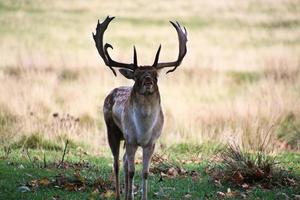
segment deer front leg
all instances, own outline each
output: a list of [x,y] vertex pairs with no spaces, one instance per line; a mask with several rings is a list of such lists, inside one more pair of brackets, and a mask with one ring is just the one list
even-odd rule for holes
[[148,179],[149,171],[150,164],[152,155],[153,154],[155,145],[153,144],[152,144],[143,148],[143,162],[142,179],[142,200],[147,200]]
[[125,191],[125,199],[127,199],[128,187],[128,175],[129,177],[128,172],[128,164],[126,156],[126,152],[123,157],[123,163],[124,175]]
[[126,144],[126,161],[124,164],[124,168],[128,167],[127,168],[127,171],[125,168],[125,199],[128,200],[132,200],[134,199],[133,192],[133,181],[135,170],[135,165],[134,161],[135,155],[137,148],[137,146],[135,145]]

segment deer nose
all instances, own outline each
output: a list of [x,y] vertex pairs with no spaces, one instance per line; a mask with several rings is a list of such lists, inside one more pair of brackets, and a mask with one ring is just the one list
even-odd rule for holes
[[150,76],[146,76],[144,80],[144,85],[153,85],[153,81],[151,77]]

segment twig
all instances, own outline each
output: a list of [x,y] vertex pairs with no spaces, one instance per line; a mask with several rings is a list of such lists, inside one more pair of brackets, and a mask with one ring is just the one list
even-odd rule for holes
[[46,159],[45,151],[44,153],[44,157],[43,160],[44,164],[44,168],[48,167],[47,166]]
[[69,141],[70,140],[66,140],[64,151],[62,157],[61,161],[57,167],[58,168],[63,164],[65,155]]
[[3,157],[8,158],[11,152],[11,150],[10,146],[6,147],[8,146],[4,146],[4,148],[5,156]]
[[26,149],[26,153],[29,160],[33,167],[35,167],[34,163],[31,158],[27,147]]
[[263,140],[263,141],[258,150],[261,151],[263,151],[265,149],[265,145],[268,137],[270,136],[271,132],[272,129],[276,127],[274,126],[277,124],[272,124],[267,131],[267,132]]

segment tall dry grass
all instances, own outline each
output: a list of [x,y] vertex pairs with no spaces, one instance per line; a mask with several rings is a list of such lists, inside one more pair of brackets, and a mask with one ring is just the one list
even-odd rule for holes
[[103,18],[108,14],[117,15],[106,34],[106,39],[115,47],[112,54],[117,60],[130,61],[132,56],[132,44],[138,47],[139,63],[151,63],[158,45],[162,44],[162,60],[174,59],[177,54],[177,35],[167,21],[174,18],[184,24],[189,31],[188,54],[177,72],[167,75],[161,72],[159,82],[166,121],[160,143],[168,145],[181,142],[202,143],[208,141],[225,142],[234,141],[249,149],[264,144],[270,149],[289,148],[299,149],[300,106],[299,102],[300,92],[300,36],[300,1],[259,1],[239,1],[235,0],[220,2],[190,0],[186,1],[166,1],[149,4],[141,0],[116,2],[80,1],[17,1],[0,1],[0,51],[1,55],[0,64],[0,136],[2,144],[14,143],[24,135],[38,134],[47,139],[61,144],[66,137],[94,151],[106,146],[105,127],[103,123],[101,107],[106,94],[116,86],[133,84],[121,76],[116,77],[104,66],[95,49],[91,35],[98,18]]

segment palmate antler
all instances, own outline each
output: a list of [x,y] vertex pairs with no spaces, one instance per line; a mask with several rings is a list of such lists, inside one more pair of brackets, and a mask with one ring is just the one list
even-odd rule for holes
[[[108,53],[108,48],[112,48],[113,49],[112,45],[111,45],[107,43],[103,46],[103,35],[109,24],[115,17],[111,17],[107,16],[105,20],[101,23],[100,23],[98,19],[98,23],[96,29],[96,34],[93,33],[93,37],[95,42],[96,47],[100,55],[107,66],[113,71],[114,75],[116,75],[116,73],[113,67],[129,69],[133,71],[137,68],[138,68],[137,61],[137,56],[135,46],[134,49],[134,62],[129,64],[125,63],[118,62],[113,60]],[[187,51],[186,45],[187,39],[187,32],[184,26],[183,29],[178,22],[175,23],[170,21],[170,22],[174,27],[176,30],[178,35],[179,45],[179,54],[177,60],[173,62],[168,62],[158,63],[160,51],[161,49],[161,45],[160,45],[156,54],[155,60],[152,66],[158,68],[156,69],[161,69],[167,67],[175,67],[172,69],[167,71],[167,73],[175,71],[176,69],[181,63]]]
[[108,53],[107,49],[110,48],[114,49],[113,48],[112,45],[107,43],[103,46],[103,35],[109,24],[114,18],[115,17],[111,17],[107,16],[107,17],[101,24],[98,19],[98,23],[96,29],[96,34],[93,33],[93,37],[95,42],[96,47],[100,55],[107,66],[111,69],[115,76],[116,76],[116,73],[113,67],[124,68],[130,69],[134,71],[137,67],[137,61],[136,50],[134,47],[134,63],[129,64],[123,63],[118,62],[113,60]]
[[[186,46],[187,40],[187,32],[185,27],[181,27],[181,25],[177,22],[175,23],[171,21],[170,22],[174,27],[176,30],[178,35],[179,45],[179,52],[177,60],[173,62],[171,62],[157,63],[156,67],[157,69],[161,69],[167,67],[175,67],[172,69],[167,71],[167,73],[175,71],[176,69],[181,63],[186,54],[187,50]],[[158,53],[159,54],[161,46],[160,48],[159,46]]]

